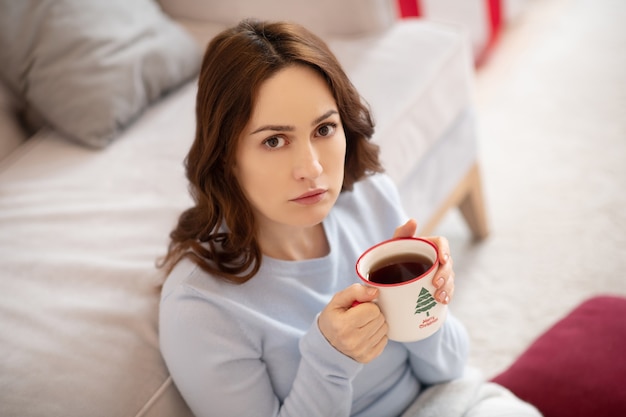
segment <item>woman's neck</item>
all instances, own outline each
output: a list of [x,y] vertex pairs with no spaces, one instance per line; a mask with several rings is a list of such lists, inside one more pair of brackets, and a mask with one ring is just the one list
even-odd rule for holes
[[281,228],[280,230],[274,229],[272,231],[262,230],[258,239],[263,254],[272,258],[283,260],[302,260],[319,258],[328,254],[330,249],[323,225],[322,223],[306,228]]

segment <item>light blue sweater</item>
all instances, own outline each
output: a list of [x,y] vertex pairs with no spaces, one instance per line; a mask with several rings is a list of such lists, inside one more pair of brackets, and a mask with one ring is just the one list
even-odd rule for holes
[[396,189],[388,176],[376,175],[356,184],[353,191],[342,193],[336,205],[323,223],[331,250],[326,257],[303,261],[284,261],[264,257],[259,274],[243,285],[231,284],[208,275],[189,261],[181,261],[168,278],[163,289],[160,310],[160,340],[162,352],[175,383],[196,416],[235,417],[335,417],[397,417],[414,400],[424,385],[450,380],[462,374],[468,352],[468,337],[462,325],[450,313],[442,329],[425,340],[404,344],[389,342],[383,353],[365,366],[335,350],[321,333],[317,325],[317,316],[335,293],[358,281],[354,267],[357,257],[371,245],[391,237],[395,229],[406,221]]

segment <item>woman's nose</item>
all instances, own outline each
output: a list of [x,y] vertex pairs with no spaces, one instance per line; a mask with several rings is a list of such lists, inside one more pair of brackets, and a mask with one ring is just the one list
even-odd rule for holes
[[303,146],[302,150],[298,154],[297,158],[294,165],[294,177],[299,180],[302,179],[313,179],[319,177],[323,171],[323,168],[319,160],[319,156],[314,148],[310,143],[306,146]]

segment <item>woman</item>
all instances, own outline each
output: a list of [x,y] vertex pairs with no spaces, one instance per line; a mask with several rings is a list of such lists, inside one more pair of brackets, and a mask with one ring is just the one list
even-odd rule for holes
[[[198,84],[196,136],[185,163],[195,205],[182,214],[172,234],[168,253],[161,264],[170,272],[163,289],[160,316],[161,350],[176,384],[196,416],[399,416],[413,404],[425,386],[450,381],[463,375],[469,340],[461,324],[452,315],[438,332],[423,341],[403,344],[387,341],[385,320],[375,302],[377,291],[357,284],[354,265],[358,255],[371,245],[393,236],[412,236],[416,230],[415,220],[407,220],[392,182],[381,173],[377,147],[368,141],[374,131],[370,114],[327,46],[317,37],[295,24],[245,21],[215,37],[206,51]],[[434,282],[438,301],[448,303],[454,292],[453,273],[446,239],[432,238],[442,254]]]

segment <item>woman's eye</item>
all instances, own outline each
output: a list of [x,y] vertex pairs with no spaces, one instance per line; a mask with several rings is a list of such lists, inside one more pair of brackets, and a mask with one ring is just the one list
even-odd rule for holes
[[280,137],[274,136],[263,141],[263,145],[264,145],[269,148],[274,149],[279,148],[285,145],[285,139]]
[[336,124],[334,123],[328,123],[321,126],[317,129],[317,135],[320,136],[324,137],[332,135],[335,132],[336,128]]

